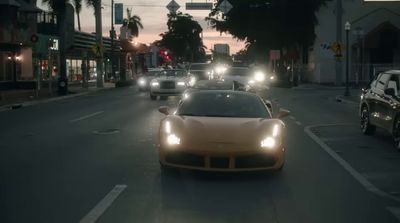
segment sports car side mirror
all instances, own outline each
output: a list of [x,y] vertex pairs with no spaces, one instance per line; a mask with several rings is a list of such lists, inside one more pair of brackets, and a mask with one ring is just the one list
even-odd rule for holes
[[276,117],[280,119],[286,117],[290,115],[290,111],[285,109],[280,109],[279,114],[278,112],[278,117]]
[[165,115],[169,115],[169,107],[165,106],[160,106],[158,110],[159,112],[165,114]]

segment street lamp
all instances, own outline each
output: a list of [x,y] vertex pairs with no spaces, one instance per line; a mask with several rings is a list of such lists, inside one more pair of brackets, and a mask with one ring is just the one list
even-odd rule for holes
[[343,95],[348,96],[350,95],[349,88],[349,58],[350,52],[349,54],[350,49],[349,42],[349,34],[351,27],[350,21],[349,23],[348,20],[345,24],[346,38],[346,79],[345,94]]

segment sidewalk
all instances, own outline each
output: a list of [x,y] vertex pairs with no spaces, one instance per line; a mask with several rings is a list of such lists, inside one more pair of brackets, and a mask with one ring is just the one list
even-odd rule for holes
[[80,85],[73,85],[69,86],[68,91],[69,89],[69,94],[65,96],[61,96],[57,95],[57,89],[54,89],[52,95],[47,88],[43,88],[38,94],[35,90],[29,89],[31,90],[14,90],[0,91],[0,111],[18,108],[23,106],[27,106],[35,104],[43,103],[51,101],[61,100],[66,98],[70,98],[82,95],[99,91],[104,90],[111,89],[115,88],[115,83],[104,83],[104,88],[97,88],[95,85],[88,88],[84,88]]

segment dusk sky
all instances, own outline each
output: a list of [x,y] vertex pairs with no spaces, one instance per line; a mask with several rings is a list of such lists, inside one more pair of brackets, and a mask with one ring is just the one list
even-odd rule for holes
[[[165,32],[167,28],[166,24],[168,11],[165,6],[171,1],[169,0],[119,0],[114,3],[124,3],[124,17],[126,17],[126,8],[131,8],[135,14],[141,17],[144,26],[137,41],[145,43],[150,43],[160,38],[159,34]],[[238,42],[229,35],[220,33],[208,27],[208,26],[204,19],[208,14],[208,11],[185,11],[185,3],[191,0],[175,0],[181,7],[178,11],[186,12],[192,15],[202,26],[204,30],[204,43],[208,49],[212,49],[213,44],[218,43],[228,43],[231,48],[231,53],[234,53],[244,47],[244,42]],[[92,9],[84,7],[81,13],[81,25],[84,32],[95,32],[95,20]],[[111,0],[103,0],[103,33],[108,36],[111,23]],[[41,0],[38,0],[38,6],[46,10],[46,7],[41,4]],[[192,2],[204,2],[207,0],[196,0]],[[118,34],[120,25],[115,26]],[[77,28],[77,23],[75,20],[75,25]]]

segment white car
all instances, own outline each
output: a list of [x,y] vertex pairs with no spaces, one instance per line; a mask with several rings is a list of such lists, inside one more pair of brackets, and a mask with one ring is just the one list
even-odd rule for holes
[[149,90],[150,86],[150,84],[151,80],[157,77],[163,70],[163,68],[150,68],[147,73],[141,75],[138,79],[138,85],[139,91],[145,91]]
[[229,67],[223,74],[221,78],[225,80],[228,80],[235,81],[242,84],[247,87],[251,89],[249,90],[252,91],[267,89],[267,77],[263,72],[259,71],[254,71],[247,67]]
[[182,94],[188,87],[193,85],[195,81],[194,77],[188,75],[187,70],[177,69],[173,69],[169,70],[165,70],[161,72],[159,76],[153,79],[150,83],[150,100],[156,100],[158,95],[161,99],[167,99],[168,96],[181,96]]

